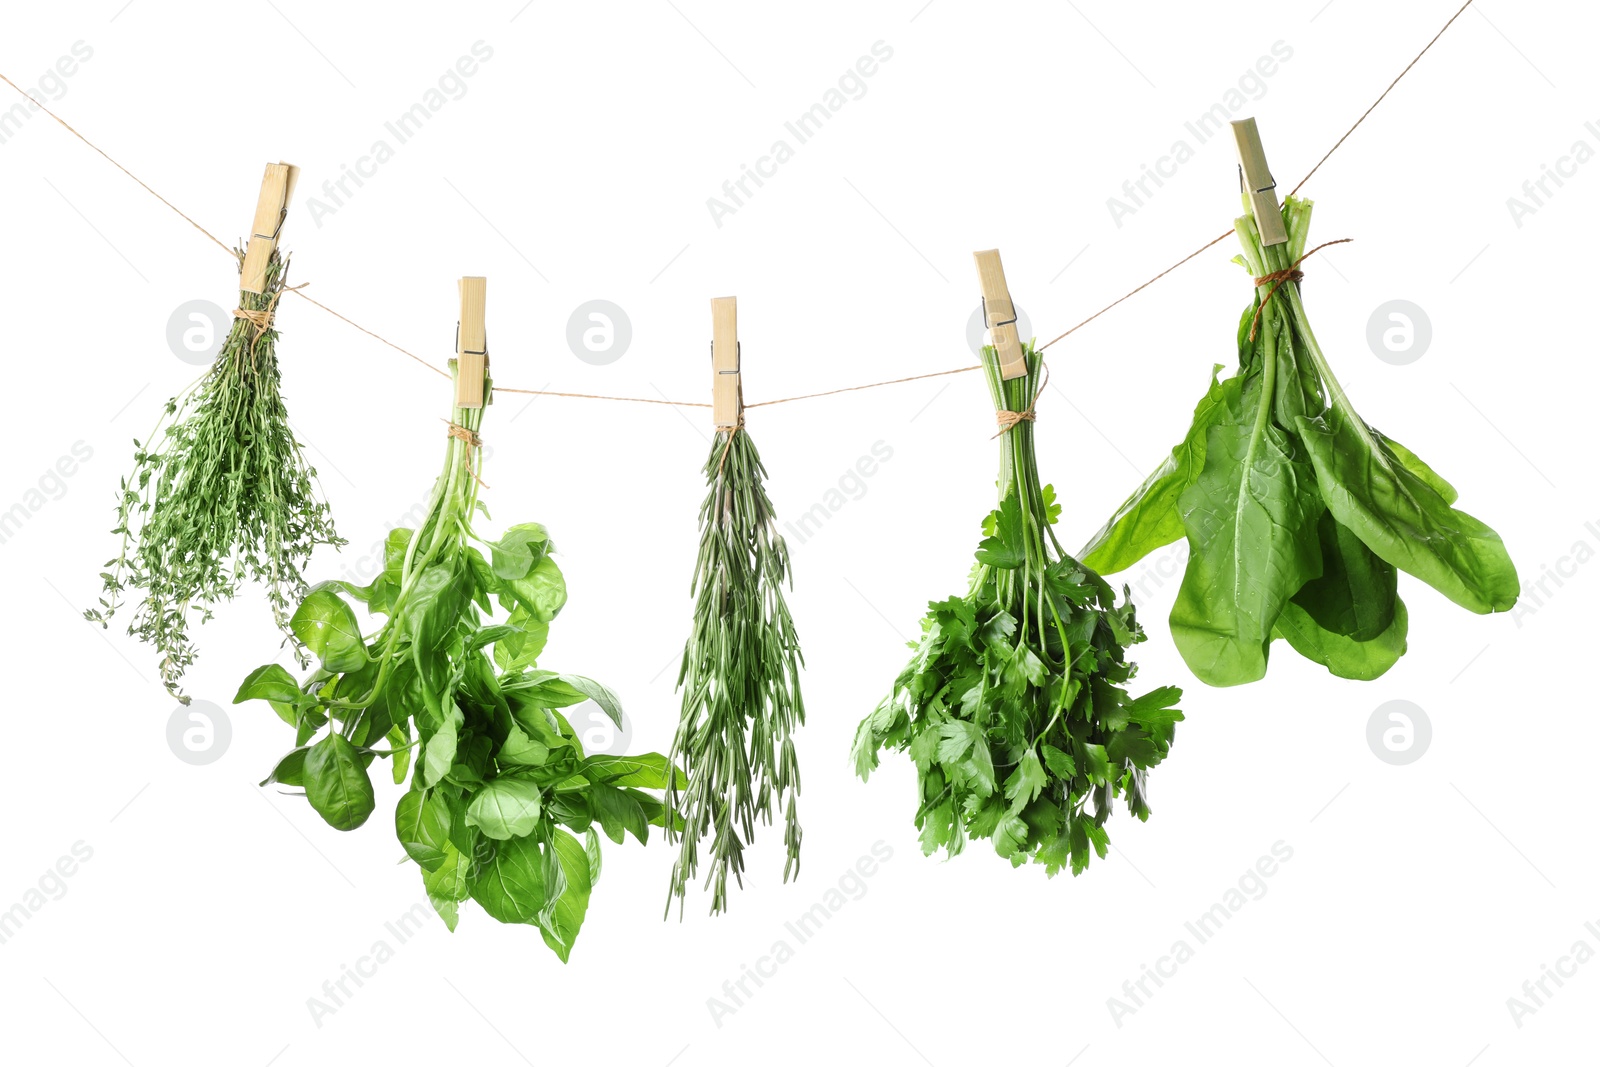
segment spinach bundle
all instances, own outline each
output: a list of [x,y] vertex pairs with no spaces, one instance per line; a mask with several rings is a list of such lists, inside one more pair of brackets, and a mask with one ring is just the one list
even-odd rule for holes
[[1063,551],[1053,529],[1061,510],[1052,487],[1040,485],[1034,449],[1032,407],[1040,389],[1040,356],[1028,344],[1026,375],[1002,381],[993,347],[984,348],[983,362],[1001,424],[1000,504],[985,520],[967,595],[930,603],[914,658],[900,673],[892,692],[858,728],[852,756],[863,780],[878,766],[880,749],[907,750],[917,767],[919,804],[915,816],[924,852],[959,853],[968,838],[992,838],[996,851],[1017,867],[1031,858],[1053,876],[1069,864],[1074,876],[1089,866],[1091,848],[1103,859],[1109,846],[1105,825],[1118,795],[1141,821],[1150,814],[1145,773],[1167,756],[1180,713],[1178,688],[1165,686],[1132,700],[1124,688],[1137,669],[1125,660],[1125,647],[1145,639],[1128,599],[1119,604],[1105,580]]
[[[327,504],[319,497],[315,476],[291,430],[282,396],[272,316],[283,291],[287,263],[275,250],[268,264],[262,293],[243,292],[229,335],[206,375],[168,403],[154,432],[142,442],[135,439],[134,471],[120,482],[115,534],[122,535],[118,558],[107,561],[99,607],[86,610],[85,617],[106,627],[129,589],[141,591],[127,632],[157,649],[164,686],[187,705],[178,683],[196,655],[189,631],[191,619],[208,622],[217,603],[232,598],[246,580],[263,584],[278,627],[291,642],[290,612],[307,587],[301,573],[317,544],[340,545]],[[310,661],[296,648],[302,667]]]
[[[363,825],[376,806],[368,768],[375,756],[392,759],[395,784],[405,781],[413,748],[420,753],[395,813],[396,834],[407,855],[420,866],[426,893],[450,930],[456,928],[458,903],[471,898],[499,922],[535,924],[547,946],[567,961],[602,863],[596,824],[616,843],[630,832],[642,843],[664,818],[664,805],[646,790],[662,790],[670,779],[665,757],[588,755],[561,709],[591,699],[620,726],[622,712],[614,692],[588,678],[536,668],[551,622],[567,600],[566,586],[545,527],[532,523],[513,525],[496,541],[484,541],[474,530],[482,455],[477,447],[483,408],[454,408],[446,459],[418,529],[395,529],[387,536],[384,572],[366,587],[335,580],[314,585],[292,616],[292,630],[321,663],[302,683],[276,663],[257,668],[243,683],[234,702],[264,698],[296,732],[296,747],[280,760],[266,781],[301,787],[313,808],[336,830]],[[347,596],[385,619],[373,635],[364,637]],[[496,602],[507,618],[490,625]]]
[[1397,570],[1417,576],[1461,606],[1478,613],[1508,610],[1519,596],[1518,576],[1499,536],[1479,520],[1453,508],[1456,490],[1415,454],[1361,420],[1334,376],[1306,318],[1296,266],[1303,257],[1313,203],[1289,196],[1282,207],[1288,243],[1265,247],[1251,215],[1235,220],[1244,253],[1235,259],[1257,280],[1254,302],[1242,315],[1238,333],[1239,370],[1219,382],[1216,367],[1187,434],[1083,551],[1087,563],[1109,573],[1122,570],[1156,548],[1187,536],[1190,559],[1169,620],[1175,642],[1196,677],[1218,686],[1256,681],[1266,674],[1270,643],[1277,637],[1339,677],[1367,680],[1383,675],[1406,650],[1408,616],[1397,591]]
[[674,766],[681,760],[688,786],[667,785],[666,802],[682,824],[678,856],[671,875],[668,909],[676,896],[681,914],[687,883],[698,871],[700,840],[709,832],[711,914],[725,911],[728,874],[742,884],[743,849],[753,839],[757,817],[771,825],[774,803],[785,811],[785,882],[798,875],[801,832],[795,807],[801,784],[792,733],[805,720],[798,675],[803,662],[782,587],[790,579],[788,547],[774,528],[774,512],[763,485],[766,471],[746,430],[720,428],[705,467],[709,490],[700,512],[701,542],[692,583],[696,601],[693,630],[684,651],[678,682],[683,692],[680,723],[668,759]]

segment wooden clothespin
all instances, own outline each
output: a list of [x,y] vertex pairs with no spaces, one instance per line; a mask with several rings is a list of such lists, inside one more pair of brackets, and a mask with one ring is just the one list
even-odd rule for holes
[[713,318],[711,352],[714,377],[713,388],[713,416],[716,429],[730,429],[742,425],[742,391],[740,375],[740,351],[737,333],[736,297],[712,298],[711,305]]
[[486,277],[462,277],[458,283],[460,306],[457,335],[457,365],[455,406],[463,408],[482,408],[489,399],[485,395],[485,382],[488,365],[485,322],[486,294]]
[[981,289],[985,326],[989,329],[991,341],[998,357],[1002,379],[1011,380],[1027,374],[1027,364],[1016,324],[1017,314],[1007,286],[999,252],[995,249],[974,253]]
[[1242,187],[1249,197],[1256,222],[1263,244],[1269,246],[1285,243],[1288,239],[1275,189],[1276,184],[1269,170],[1255,117],[1231,122],[1240,161]]
[[275,249],[299,173],[299,167],[280,162],[266,165],[251,233],[241,267],[240,291],[260,294],[265,290],[267,270],[272,253]]

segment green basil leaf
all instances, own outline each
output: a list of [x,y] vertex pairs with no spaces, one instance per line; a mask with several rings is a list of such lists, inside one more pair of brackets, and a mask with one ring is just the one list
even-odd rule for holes
[[392,774],[394,785],[400,785],[404,783],[409,766],[411,757],[409,726],[405,720],[392,726],[387,736],[393,752],[391,758],[393,762]]
[[375,808],[374,790],[359,753],[341,734],[332,733],[311,747],[304,760],[304,782],[308,801],[330,826],[340,830],[351,830],[363,824]]
[[563,575],[552,557],[545,556],[522,578],[505,581],[500,585],[503,592],[524,608],[532,618],[544,622],[551,621],[566,602],[567,592]]
[[499,841],[529,835],[537,826],[540,820],[542,797],[540,788],[531,781],[503,777],[494,779],[475,795],[468,806],[466,820],[468,824],[477,828],[488,838]]
[[499,578],[509,581],[525,578],[537,563],[544,558],[549,542],[549,536],[544,526],[536,523],[527,523],[514,526],[507,530],[499,541],[490,543],[493,573]]
[[436,651],[446,643],[460,621],[469,599],[471,582],[455,565],[436,563],[425,568],[417,577],[400,612],[400,622],[416,648],[425,651]]
[[281,758],[267,778],[258,783],[263,787],[272,783],[294,786],[303,786],[305,761],[309,748],[302,746],[294,749]]
[[[624,787],[635,787],[651,789],[667,788],[669,764],[666,757],[658,753],[646,753],[634,756],[592,755],[583,760],[582,773],[592,781]],[[687,786],[687,780],[682,770],[673,769],[679,787]]]
[[513,724],[509,728],[507,737],[496,754],[496,758],[502,765],[519,766],[541,766],[549,759],[550,749],[545,743],[534,740],[517,725]]
[[471,599],[487,614],[492,612],[490,594],[501,589],[501,584],[494,574],[488,562],[476,548],[468,547],[466,553],[468,568],[472,581]]
[[291,618],[290,626],[297,639],[321,661],[323,669],[335,674],[358,670],[369,661],[354,611],[332,588],[320,584],[311,590]]
[[620,845],[623,841],[624,832],[632,832],[641,844],[648,844],[648,819],[641,805],[624,790],[605,784],[594,784],[586,791],[596,817],[600,822],[607,836]]
[[587,677],[563,673],[559,678],[589,699],[593,700],[618,727],[622,727],[622,711],[620,700],[614,692],[604,685]]
[[385,540],[383,577],[397,588],[403,583],[403,564],[413,533],[412,529],[396,528],[390,530]]
[[262,666],[251,672],[242,683],[232,703],[239,704],[251,699],[262,699],[293,705],[302,695],[296,681],[283,666],[274,663]]
[[424,745],[423,769],[424,784],[430,787],[438,783],[449,771],[456,758],[459,738],[459,731],[464,721],[461,711],[452,704],[446,714],[445,721]]
[[585,850],[588,857],[590,868],[591,887],[599,881],[602,869],[602,855],[599,837],[592,827],[585,831]]
[[430,902],[446,924],[449,930],[454,931],[458,918],[458,903],[469,898],[472,860],[447,841],[443,849],[444,857],[435,871],[423,871],[423,880]]
[[542,856],[535,837],[525,836],[494,843],[487,859],[473,875],[470,884],[471,896],[495,919],[504,923],[532,923],[545,903],[545,881]]
[[465,651],[471,652],[483,647],[499,642],[513,635],[522,633],[520,627],[504,624],[500,624],[477,629],[467,643]]
[[403,795],[397,805],[395,817],[397,837],[410,858],[426,871],[437,871],[452,851],[449,839],[451,816],[447,803],[436,791],[412,790]]
[[535,665],[547,642],[550,624],[535,619],[518,603],[508,617],[508,625],[516,630],[495,641],[493,654],[495,662],[502,672],[514,673]]
[[555,905],[541,916],[540,931],[545,942],[563,962],[567,962],[585,917],[593,884],[589,858],[583,844],[564,830],[552,830],[552,845],[566,884]]

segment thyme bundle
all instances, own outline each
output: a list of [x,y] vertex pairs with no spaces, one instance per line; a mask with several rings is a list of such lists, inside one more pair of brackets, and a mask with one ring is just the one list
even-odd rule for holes
[[284,290],[288,261],[273,251],[262,293],[241,292],[235,320],[216,360],[198,381],[168,402],[154,431],[142,441],[135,439],[134,471],[120,482],[114,534],[121,535],[118,555],[106,563],[98,606],[85,611],[85,617],[106,627],[130,593],[138,598],[127,631],[156,649],[164,686],[186,704],[178,683],[196,656],[190,623],[209,621],[216,603],[233,598],[246,580],[263,585],[277,626],[294,645],[290,615],[307,587],[301,573],[317,544],[342,545],[311,467],[293,433],[281,392],[272,315]]

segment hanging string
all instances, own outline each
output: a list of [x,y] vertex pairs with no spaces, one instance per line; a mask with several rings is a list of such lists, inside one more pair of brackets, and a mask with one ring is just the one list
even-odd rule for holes
[[[1450,26],[1474,1],[1467,0],[1445,24],[1334,145],[1294,187],[1288,195],[1294,196],[1344,143],[1433,46]],[[1099,310],[1039,348],[1040,352],[1070,335],[1142,290],[1232,235],[1234,230],[1227,230],[1154,277]]]
[[821,392],[752,403],[744,406],[751,408],[767,406],[873,388],[895,384],[963,373],[982,369],[980,364],[950,370],[942,371],[830,390]]
[[10,87],[61,125],[91,149],[100,155],[213,242],[231,257],[237,258],[237,253],[226,244],[195,221],[76,130],[42,103],[23,90],[1,72],[0,80]]
[[[0,79],[178,215],[236,260],[237,255],[232,249],[85,137],[59,116],[0,72]],[[1360,126],[1475,0],[1467,0],[1334,145],[1292,189],[1290,195],[1295,195]],[[1228,230],[1173,264],[1038,348],[1041,352],[1069,336],[1230,236],[1234,231]],[[974,366],[759,402],[747,406],[753,408],[920,380],[982,369]],[[447,378],[448,372],[308,296],[298,288],[289,291],[376,340]],[[707,403],[496,387],[500,392],[570,397],[608,401],[648,403],[679,407],[710,407]]]
[[1328,159],[1354,132],[1433,46],[1466,9],[1471,6],[1473,0],[1467,0],[1378,97],[1374,102],[1357,120],[1352,126],[1292,190],[1289,195],[1295,195]]
[[494,385],[495,393],[512,393],[539,396],[552,396],[621,402],[631,402],[684,407],[700,407],[709,408],[712,404],[705,402],[688,402],[649,398],[564,392],[549,390],[538,390],[515,388]]
[[451,377],[448,371],[433,364],[357,323],[300,291],[303,286],[292,291],[298,296],[363,333],[405,355],[427,368],[447,378]]

